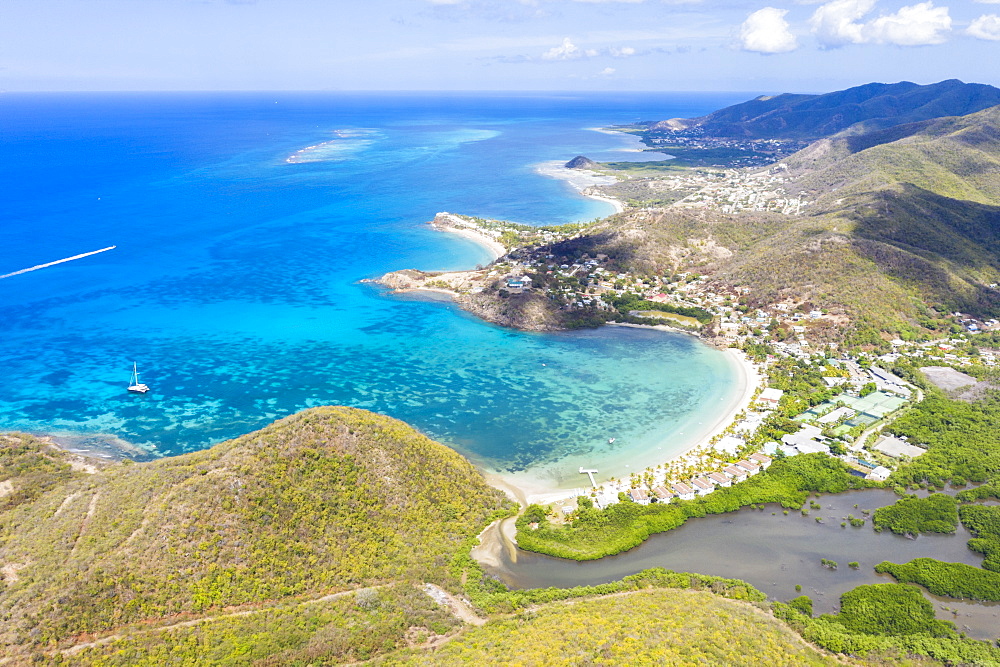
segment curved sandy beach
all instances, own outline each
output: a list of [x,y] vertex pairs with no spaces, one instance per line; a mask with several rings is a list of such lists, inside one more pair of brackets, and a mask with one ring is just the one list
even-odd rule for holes
[[[738,414],[748,408],[762,379],[756,367],[741,350],[728,349],[723,352],[729,357],[735,374],[733,381],[737,389],[711,422],[703,425],[687,425],[686,429],[693,429],[679,450],[674,444],[672,453],[661,452],[655,444],[640,453],[633,452],[618,460],[603,460],[596,481],[607,489],[628,490],[628,481],[611,483],[609,479],[613,477],[617,480],[630,474],[683,458],[694,450],[711,446],[712,437],[722,433],[733,422]],[[529,471],[507,474],[485,469],[483,465],[477,464],[489,483],[524,505],[535,503],[546,504],[574,498],[589,491],[589,482],[586,476],[578,472],[581,462],[569,457],[556,463]],[[579,479],[579,486],[571,489],[555,481],[563,477]]]
[[493,260],[497,259],[507,254],[507,249],[498,241],[492,237],[468,227],[458,227],[442,225],[431,223],[432,227],[436,230],[455,234],[477,243],[488,250],[491,254]]

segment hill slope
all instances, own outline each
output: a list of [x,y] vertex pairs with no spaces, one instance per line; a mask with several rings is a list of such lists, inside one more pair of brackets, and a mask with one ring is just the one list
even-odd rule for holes
[[839,665],[841,661],[813,649],[782,623],[748,603],[725,599],[703,591],[679,590],[652,590],[602,598],[547,605],[528,615],[496,620],[480,628],[471,630],[430,655],[394,656],[379,664],[436,665],[498,664],[597,664],[618,665],[635,664],[796,665]]
[[[673,207],[629,212],[598,225],[588,239],[573,242],[585,252],[609,254],[625,268],[649,274],[694,271],[725,285],[749,287],[749,306],[764,306],[782,302],[827,310],[844,325],[849,322],[871,342],[873,332],[912,333],[939,326],[940,314],[958,310],[986,317],[1000,315],[1000,293],[988,286],[1000,281],[1000,106],[965,116],[929,120],[865,133],[847,132],[815,142],[785,161],[792,179],[782,185],[790,193],[804,192],[813,203],[796,216],[762,212],[729,214],[711,210],[690,211]],[[829,340],[836,340],[846,327],[830,328]]]
[[[200,452],[143,464],[118,464],[96,474],[74,473],[35,498],[0,513],[0,560],[7,584],[0,592],[0,646],[31,652],[58,647],[77,634],[109,631],[123,625],[235,605],[257,604],[393,582],[429,582],[455,586],[448,564],[461,545],[484,527],[491,515],[509,504],[463,457],[390,418],[347,408],[315,408],[280,421],[264,429]],[[17,446],[36,457],[45,446],[21,435]]]
[[872,130],[939,117],[966,115],[1000,104],[1000,89],[982,84],[967,84],[957,80],[948,80],[924,86],[908,82],[889,84],[873,83],[821,95],[786,94],[762,97],[725,108],[695,119],[674,119],[651,125],[651,129],[676,130],[697,129],[706,136],[763,139],[815,139],[832,135],[857,124],[864,130]]

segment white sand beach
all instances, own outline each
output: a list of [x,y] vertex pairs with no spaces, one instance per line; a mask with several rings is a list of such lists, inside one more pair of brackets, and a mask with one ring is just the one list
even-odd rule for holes
[[615,177],[584,169],[572,169],[565,167],[565,163],[557,161],[548,161],[535,165],[535,171],[541,175],[551,178],[562,180],[566,182],[584,196],[611,204],[617,213],[623,212],[625,208],[624,204],[618,200],[608,196],[595,193],[590,188],[594,186],[614,184],[618,181]]
[[[721,405],[716,417],[706,424],[689,424],[684,428],[690,431],[679,450],[675,441],[667,452],[654,444],[641,452],[631,451],[619,456],[603,457],[595,480],[606,489],[628,490],[628,479],[630,474],[673,461],[683,459],[693,451],[710,447],[712,438],[721,433],[733,422],[738,414],[748,408],[762,379],[756,367],[741,350],[728,349],[723,352],[731,359],[735,372],[734,383],[737,388],[731,399]],[[554,464],[540,466],[529,471],[513,473],[501,473],[477,463],[489,483],[523,504],[548,504],[571,499],[590,491],[588,475],[579,473],[580,468],[592,468],[593,462],[585,458],[569,456]],[[610,477],[619,481],[609,482]]]
[[503,256],[507,253],[507,249],[498,241],[488,235],[478,232],[471,228],[467,227],[460,227],[441,225],[431,223],[435,230],[456,234],[479,244],[488,250],[491,254],[494,260]]

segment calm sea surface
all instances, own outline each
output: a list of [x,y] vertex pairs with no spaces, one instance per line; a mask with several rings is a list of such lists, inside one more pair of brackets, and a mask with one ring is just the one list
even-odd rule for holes
[[[522,333],[487,325],[444,303],[391,296],[357,281],[397,268],[458,269],[489,261],[485,251],[465,240],[434,232],[424,223],[443,210],[541,224],[588,220],[610,214],[608,204],[580,197],[564,183],[535,174],[534,164],[584,155],[599,160],[636,158],[634,140],[587,129],[615,123],[696,115],[748,98],[750,94],[564,95],[382,95],[381,94],[0,94],[0,274],[115,245],[113,251],[0,280],[0,428],[59,434],[82,447],[110,439],[139,445],[147,456],[169,455],[206,447],[310,406],[341,403],[401,418],[490,468],[519,471],[590,451],[595,463],[636,450],[683,445],[680,431],[708,421],[720,403],[732,399],[734,371],[728,359],[687,336],[618,328],[550,335]],[[138,396],[125,392],[133,360],[152,391]],[[576,472],[561,483],[578,484]]]

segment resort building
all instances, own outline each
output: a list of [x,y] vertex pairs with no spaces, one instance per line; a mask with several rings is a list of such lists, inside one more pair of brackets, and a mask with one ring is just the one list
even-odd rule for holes
[[692,480],[692,485],[697,495],[705,495],[715,490],[715,484],[705,477],[700,477]]
[[761,468],[760,466],[753,462],[745,460],[740,460],[734,465],[739,467],[745,470],[750,477],[760,472]]
[[866,479],[881,481],[885,481],[893,471],[883,466],[878,466],[872,470],[866,477]]
[[668,491],[665,487],[661,486],[654,487],[652,491],[659,503],[668,502],[674,495],[672,492]]
[[770,466],[772,462],[772,458],[764,454],[758,452],[758,453],[751,454],[748,458],[750,460],[757,463],[762,469],[766,470]]
[[763,404],[772,408],[777,406],[785,391],[778,389],[769,387],[764,389],[758,397],[758,401]]
[[723,473],[730,477],[733,482],[740,482],[747,479],[748,475],[747,471],[735,465],[730,465],[723,469]]
[[708,475],[708,477],[710,480],[719,486],[724,488],[731,486],[732,482],[731,478],[724,474],[719,472],[713,472]]
[[628,496],[635,502],[642,505],[648,505],[650,502],[650,498],[648,492],[644,489],[630,489],[628,492]]
[[920,447],[912,445],[902,439],[895,437],[885,436],[875,443],[874,448],[875,450],[895,458],[914,458],[926,453],[926,450]]
[[695,490],[686,484],[682,483],[676,483],[671,485],[671,487],[678,497],[684,500],[691,500],[695,498]]

